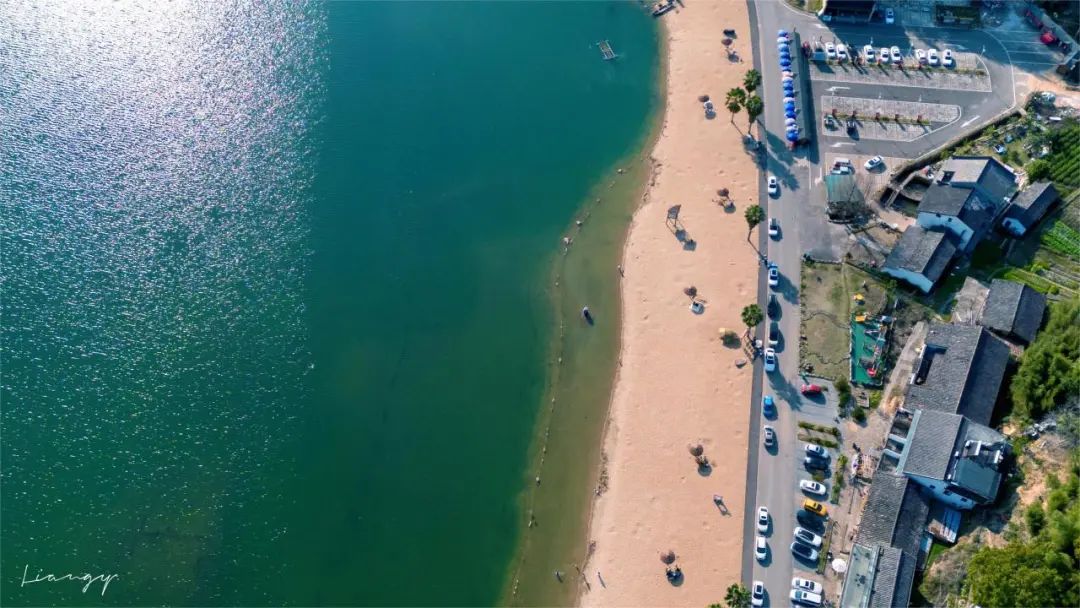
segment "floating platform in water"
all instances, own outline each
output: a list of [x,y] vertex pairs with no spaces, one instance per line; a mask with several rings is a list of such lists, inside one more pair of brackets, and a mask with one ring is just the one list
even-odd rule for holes
[[598,43],[600,49],[604,60],[614,60],[617,56],[607,39]]

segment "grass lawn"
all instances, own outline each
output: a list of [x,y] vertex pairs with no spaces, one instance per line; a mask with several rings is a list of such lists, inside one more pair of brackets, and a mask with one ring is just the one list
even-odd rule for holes
[[800,361],[802,366],[813,365],[813,374],[833,379],[849,377],[849,326],[850,304],[844,282],[845,265],[813,263],[803,264],[801,297],[802,307],[802,318],[801,335],[808,338],[800,343]]

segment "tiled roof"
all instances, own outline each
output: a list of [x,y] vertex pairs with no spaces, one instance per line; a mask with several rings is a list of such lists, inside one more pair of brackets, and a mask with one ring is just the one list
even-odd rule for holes
[[895,605],[894,598],[898,579],[900,574],[903,557],[902,550],[889,546],[879,546],[880,551],[871,592],[869,607],[874,608],[891,608]]
[[1029,343],[1033,340],[1042,322],[1047,304],[1045,296],[1026,285],[1001,279],[995,279],[991,284],[990,290],[982,313],[981,324],[989,328],[1008,334],[1013,334]]
[[912,425],[908,435],[908,443],[903,452],[898,468],[905,474],[912,474],[934,479],[943,480],[947,472],[951,456],[959,434],[963,420],[963,416],[932,410],[923,410],[915,412]]
[[979,326],[942,324],[935,323],[930,325],[919,370],[917,376],[922,375],[921,382],[910,385],[906,402],[910,409],[928,409],[963,415],[981,424],[989,423],[1009,358],[1009,350],[1006,344]]
[[1026,227],[1031,227],[1042,217],[1050,206],[1059,198],[1059,194],[1053,184],[1047,181],[1040,181],[1029,185],[1012,200],[1006,216],[1021,222]]
[[918,212],[937,213],[942,215],[958,217],[969,197],[974,196],[973,190],[934,183],[928,188],[918,206]]
[[[874,475],[866,505],[860,523],[856,542],[868,546],[880,545],[893,548],[903,553],[897,557],[896,551],[883,552],[879,559],[884,561],[878,568],[878,576],[885,575],[880,584],[875,580],[871,606],[908,606],[920,543],[923,536],[929,510],[930,498],[920,490],[919,486],[901,475],[879,471]],[[890,578],[894,581],[892,595],[887,594]]]
[[985,156],[981,157],[957,156],[947,160],[942,169],[942,178],[951,173],[951,182],[966,182],[977,183],[979,187],[983,189],[987,195],[994,199],[995,204],[1002,204],[1005,197],[1009,195],[1015,187],[1015,175],[1009,168],[992,157]]
[[941,276],[955,253],[956,248],[947,238],[943,231],[927,230],[916,224],[907,228],[887,258],[884,267],[910,271],[923,276],[935,283]]

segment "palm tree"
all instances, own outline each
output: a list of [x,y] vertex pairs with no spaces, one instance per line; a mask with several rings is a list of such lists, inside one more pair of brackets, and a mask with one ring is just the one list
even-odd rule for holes
[[750,592],[740,584],[736,583],[729,586],[725,596],[725,602],[729,608],[746,608],[750,606]]
[[746,99],[746,93],[742,88],[736,87],[728,91],[726,98],[726,107],[731,113],[731,121],[733,125],[734,114],[738,113],[742,107]]
[[763,221],[765,217],[765,214],[762,208],[758,205],[751,205],[745,209],[745,218],[749,227],[747,240],[750,241],[750,235],[755,227]]
[[748,330],[760,324],[764,318],[763,312],[757,304],[750,304],[743,308],[741,312],[741,318],[744,324],[747,326]]
[[748,116],[748,129],[752,127],[753,123],[763,111],[763,103],[760,97],[756,95],[752,95],[744,101],[744,107]]
[[753,93],[760,85],[761,81],[761,75],[757,70],[751,69],[745,74],[743,84],[745,90],[749,93]]

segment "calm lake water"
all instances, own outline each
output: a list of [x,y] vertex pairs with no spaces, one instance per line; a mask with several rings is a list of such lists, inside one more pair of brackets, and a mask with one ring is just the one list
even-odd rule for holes
[[[482,605],[497,602],[522,531],[522,500],[548,375],[555,316],[548,278],[561,239],[596,181],[641,144],[657,104],[657,36],[651,17],[633,3],[321,3],[275,2],[16,3],[0,2],[0,208],[2,324],[2,598],[3,605],[314,605]],[[25,572],[117,574],[102,598],[101,583],[20,583]],[[575,283],[611,285],[610,268],[579,270]],[[621,59],[604,63],[595,43],[610,38]]]

